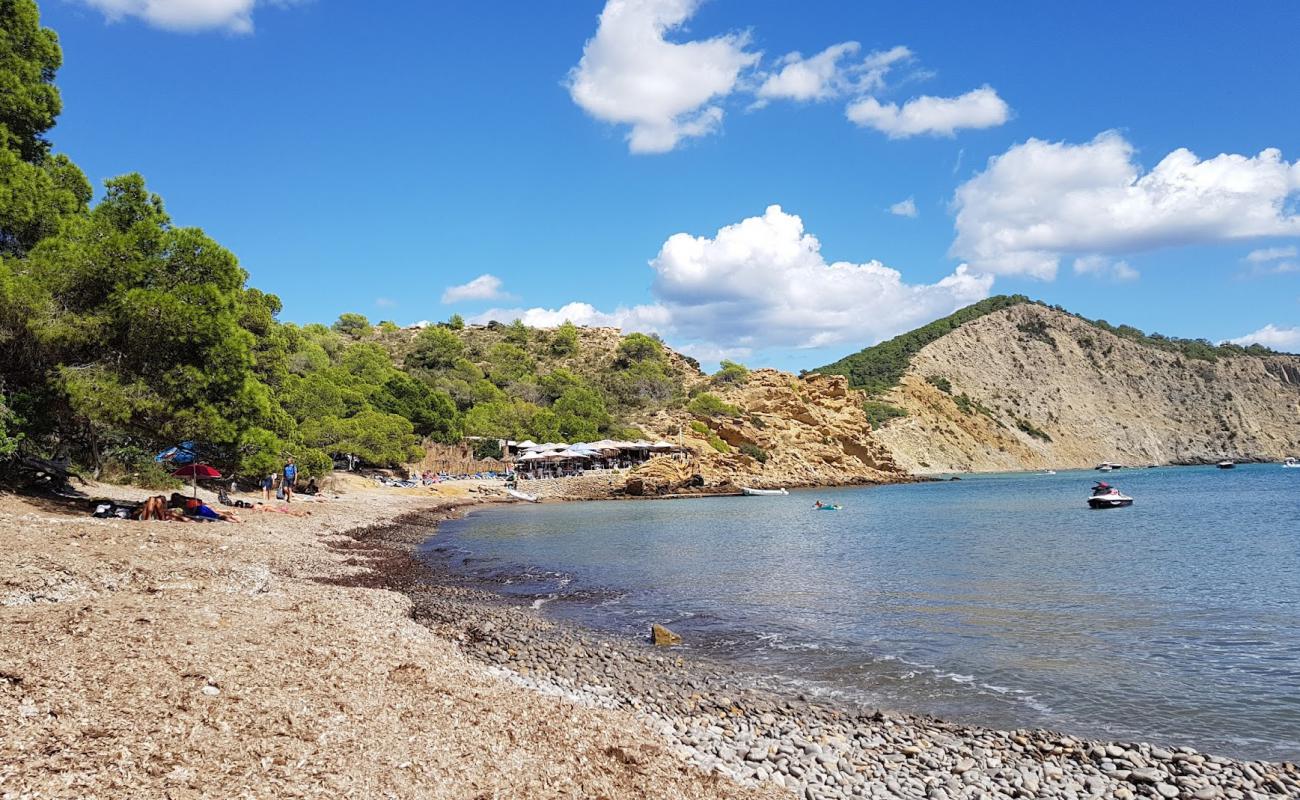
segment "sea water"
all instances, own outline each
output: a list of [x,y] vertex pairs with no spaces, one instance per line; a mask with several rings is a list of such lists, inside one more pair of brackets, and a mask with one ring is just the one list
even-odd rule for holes
[[[833,701],[922,713],[999,728],[1044,727],[1088,737],[1182,745],[1238,757],[1300,760],[1300,472],[1273,465],[1244,465],[1230,471],[1207,467],[970,476],[958,481],[852,489],[795,491],[785,497],[741,497],[497,507],[446,524],[427,548],[465,577],[520,597],[550,614],[618,635],[643,638],[651,621],[668,624],[703,656],[736,664],[790,691],[823,693]],[[1130,509],[1090,510],[1085,502],[1095,478],[1103,478],[1136,499]],[[816,499],[842,504],[841,511],[812,511]]]

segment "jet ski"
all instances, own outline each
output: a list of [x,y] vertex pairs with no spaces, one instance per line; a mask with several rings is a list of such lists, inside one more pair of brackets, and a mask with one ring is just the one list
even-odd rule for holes
[[1101,509],[1131,506],[1134,499],[1121,493],[1118,489],[1104,482],[1097,482],[1092,489],[1092,493],[1087,502],[1092,509]]

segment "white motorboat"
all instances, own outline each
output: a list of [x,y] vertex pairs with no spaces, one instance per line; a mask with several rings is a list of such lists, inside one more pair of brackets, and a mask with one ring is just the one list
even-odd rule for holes
[[533,503],[537,503],[541,501],[537,496],[513,489],[507,488],[505,491],[509,496],[522,501]]
[[1133,498],[1123,494],[1116,488],[1107,484],[1100,482],[1093,486],[1092,494],[1088,499],[1088,505],[1094,509],[1100,509],[1115,508],[1131,506],[1133,502]]
[[1282,463],[1283,468],[1300,468],[1300,461],[1297,461],[1297,458],[1289,457],[1284,460],[1283,465]]
[[1219,461],[1216,465],[1219,469],[1232,469],[1236,466],[1234,461],[1227,459]]
[[1058,473],[1054,470],[1050,470],[1050,469],[1041,474],[1046,475],[1055,475]]
[[1109,464],[1102,464],[1095,468],[1097,471],[1106,472],[1111,472],[1114,468]]
[[741,486],[741,490],[745,496],[784,496],[789,494],[787,490],[783,488],[775,489],[760,489]]

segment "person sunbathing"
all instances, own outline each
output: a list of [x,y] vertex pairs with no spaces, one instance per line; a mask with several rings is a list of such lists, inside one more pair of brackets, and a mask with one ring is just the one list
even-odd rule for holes
[[218,520],[238,523],[243,521],[230,512],[218,511],[197,498],[186,498],[178,493],[173,493],[170,500],[167,504],[168,508],[173,509],[179,508],[185,516],[197,519]]
[[133,516],[140,521],[156,520],[161,521],[170,519],[167,504],[167,499],[161,495],[149,497],[138,505]]

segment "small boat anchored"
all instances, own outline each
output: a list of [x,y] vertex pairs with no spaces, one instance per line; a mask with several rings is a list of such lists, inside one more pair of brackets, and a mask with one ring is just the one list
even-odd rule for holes
[[747,496],[785,496],[789,494],[785,488],[773,489],[761,489],[741,486],[740,488],[743,494]]
[[1297,459],[1292,457],[1287,457],[1284,461],[1282,465],[1283,468],[1300,468],[1300,461],[1297,461]]
[[505,491],[508,495],[518,500],[533,503],[539,503],[540,500],[537,496],[513,489],[507,488]]
[[1088,505],[1094,509],[1100,509],[1115,508],[1131,506],[1134,499],[1121,493],[1117,488],[1103,482],[1098,482],[1093,486],[1092,494],[1088,499]]
[[1222,469],[1233,469],[1236,465],[1234,461],[1229,459],[1225,459],[1220,461],[1216,464],[1217,468]]

